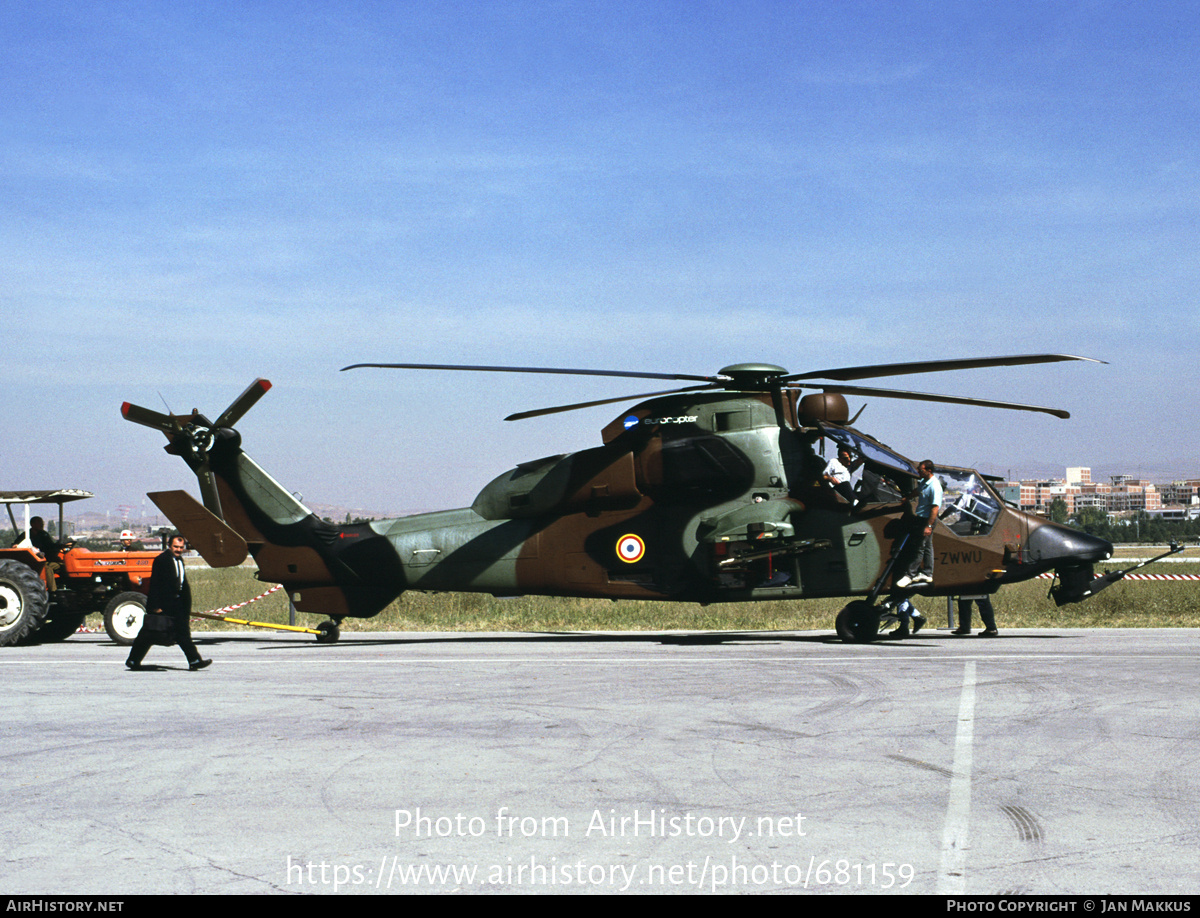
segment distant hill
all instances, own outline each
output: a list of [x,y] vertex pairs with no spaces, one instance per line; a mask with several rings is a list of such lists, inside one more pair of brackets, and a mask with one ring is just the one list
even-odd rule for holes
[[[139,535],[155,533],[160,529],[172,524],[158,512],[124,518],[117,514],[92,511],[73,514],[66,512],[63,518],[69,523],[68,530],[77,534],[90,533],[118,532],[127,528]],[[306,504],[310,510],[323,519],[328,519],[335,523],[342,523],[348,519],[388,519],[425,511],[396,511],[351,507],[329,504]],[[57,523],[50,515],[45,515],[48,521]]]

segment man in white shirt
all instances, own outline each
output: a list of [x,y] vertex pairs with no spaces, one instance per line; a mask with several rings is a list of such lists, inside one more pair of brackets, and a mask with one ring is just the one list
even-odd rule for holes
[[847,446],[839,445],[835,457],[829,460],[823,472],[823,479],[831,485],[849,504],[854,505],[854,496],[850,470],[853,463],[852,454]]

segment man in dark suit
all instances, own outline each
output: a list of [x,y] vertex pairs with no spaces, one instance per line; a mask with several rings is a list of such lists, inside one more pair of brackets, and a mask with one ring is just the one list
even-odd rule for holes
[[142,661],[152,644],[161,643],[168,645],[178,643],[188,660],[190,670],[195,671],[210,665],[212,661],[201,657],[192,641],[190,633],[191,591],[186,577],[182,556],[187,545],[183,536],[175,535],[171,539],[169,548],[157,556],[152,565],[146,612],[141,629],[133,644],[126,665],[131,670],[142,670]]

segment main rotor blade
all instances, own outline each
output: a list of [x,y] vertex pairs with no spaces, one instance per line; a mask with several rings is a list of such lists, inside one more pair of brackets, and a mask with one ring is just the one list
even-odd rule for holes
[[508,416],[503,420],[514,421],[614,403],[694,391],[709,390],[721,387],[717,385],[704,385],[632,395],[603,399],[516,413]]
[[1036,354],[970,359],[954,359],[847,367],[787,375],[783,380],[788,382],[810,379],[828,379],[844,381],[899,375],[993,367],[1035,364],[1068,361],[1107,362],[1091,358],[1057,354]]
[[181,430],[178,422],[173,416],[160,413],[125,401],[121,406],[122,415],[127,420],[145,426],[161,430],[169,435]]
[[259,377],[219,416],[214,427],[221,428],[232,427],[272,386],[270,381]]
[[393,363],[360,363],[343,367],[342,371],[360,368],[377,368],[501,372],[545,374],[576,375],[673,380],[683,381],[716,382],[721,381],[722,377],[681,374],[583,369],[530,367]]
[[1070,418],[1070,413],[1064,410],[1030,405],[972,398],[949,396],[866,387],[830,385],[817,387],[826,392],[855,395],[866,395],[908,400],[935,402],[1045,413],[1064,419]]

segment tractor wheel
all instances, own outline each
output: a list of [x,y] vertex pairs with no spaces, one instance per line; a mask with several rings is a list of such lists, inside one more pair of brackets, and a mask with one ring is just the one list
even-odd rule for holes
[[34,569],[15,561],[0,561],[0,646],[9,646],[33,635],[42,624],[48,613],[48,595],[44,584]]
[[146,609],[146,595],[135,591],[128,591],[117,594],[107,605],[104,612],[104,623],[106,632],[115,643],[122,646],[131,646],[141,629],[142,622]]
[[836,617],[836,628],[838,636],[847,643],[869,643],[877,638],[880,621],[879,611],[873,604],[864,600],[860,600],[849,603]]
[[71,613],[63,612],[46,621],[42,625],[32,637],[32,641],[38,643],[50,643],[63,641],[75,634],[84,623],[87,617],[87,613]]
[[321,633],[316,638],[317,643],[333,643],[337,642],[340,636],[340,630],[337,624],[332,621],[323,622],[315,629]]

